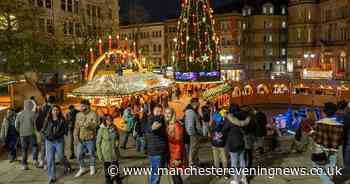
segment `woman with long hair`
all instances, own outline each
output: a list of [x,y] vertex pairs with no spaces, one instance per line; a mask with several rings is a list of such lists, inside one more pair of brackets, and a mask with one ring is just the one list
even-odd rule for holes
[[53,183],[56,182],[55,167],[55,158],[56,153],[61,163],[64,167],[64,175],[67,175],[69,171],[69,165],[64,155],[64,136],[67,130],[66,122],[62,113],[61,108],[57,105],[53,105],[46,119],[42,130],[45,138],[46,156],[48,167],[48,171],[49,183]]
[[[165,120],[167,124],[167,134],[168,138],[169,154],[169,158],[168,162],[169,164],[169,168],[185,168],[187,165],[186,153],[185,148],[184,135],[184,131],[185,131],[181,123],[176,120],[176,114],[174,109],[172,108],[166,108],[164,114]],[[181,184],[183,183],[182,179],[180,175],[174,175],[172,177],[174,184]]]

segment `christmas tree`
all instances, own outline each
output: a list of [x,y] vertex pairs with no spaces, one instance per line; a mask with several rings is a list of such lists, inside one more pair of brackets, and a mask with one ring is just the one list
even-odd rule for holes
[[178,23],[178,31],[176,40],[176,56],[175,79],[179,81],[196,81],[200,82],[205,81],[216,81],[220,80],[220,67],[218,45],[219,40],[215,32],[214,26],[215,22],[213,18],[213,11],[209,4],[208,0],[182,0],[181,7],[182,5],[182,11]]

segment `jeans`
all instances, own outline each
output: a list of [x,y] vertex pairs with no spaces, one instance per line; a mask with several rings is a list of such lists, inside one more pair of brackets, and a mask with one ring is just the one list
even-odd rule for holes
[[128,143],[129,135],[132,133],[130,132],[125,132],[124,135],[123,143],[121,147],[125,149],[126,149],[127,143]]
[[215,168],[219,168],[220,166],[220,161],[221,161],[223,168],[227,168],[228,167],[227,162],[226,151],[225,147],[217,147],[213,146],[212,148],[213,154],[214,164]]
[[160,177],[161,177],[158,172],[158,168],[162,168],[165,167],[166,161],[166,157],[163,155],[158,155],[154,156],[149,156],[149,158],[151,162],[151,169],[152,167],[151,173],[151,177],[150,175],[148,184],[159,184],[160,182]]
[[198,156],[200,145],[200,137],[198,136],[190,136],[190,141],[189,158],[189,164],[192,165],[198,165],[199,163],[199,156]]
[[112,166],[115,168],[115,167],[119,168],[119,164],[118,161],[113,161],[111,162],[104,162],[104,166],[105,182],[107,184],[113,184],[113,181],[116,181],[117,184],[121,184],[122,182],[121,178],[120,177],[119,173],[114,177],[116,178],[112,178],[108,171],[109,167]]
[[87,141],[82,141],[78,143],[77,151],[78,153],[78,157],[80,168],[84,168],[85,167],[84,162],[84,156],[85,150],[88,150],[89,153],[91,158],[90,162],[90,166],[96,166],[96,141],[94,140],[91,140]]
[[[246,163],[244,158],[245,156],[245,151],[243,150],[239,152],[230,152],[229,155],[230,153],[231,164],[231,168],[238,168],[238,167],[242,169],[244,169],[246,167]],[[236,172],[235,175],[237,174]]]
[[137,152],[141,152],[144,153],[145,151],[145,138],[142,136],[137,136],[136,141],[136,148]]
[[326,172],[328,168],[331,172],[331,168],[337,167],[336,166],[337,159],[337,155],[336,153],[332,153],[330,154],[329,155],[329,163],[326,165],[318,165],[315,163],[313,163],[314,167],[318,168],[322,168],[323,170],[322,174],[320,176],[319,174],[321,181],[321,183],[324,184],[334,184],[334,182],[332,180],[332,176],[329,176]]
[[13,160],[12,161],[16,159],[16,154],[17,138],[18,140],[17,136],[13,135],[15,136],[8,136],[6,142],[6,148],[8,152],[8,156],[9,160]]
[[48,174],[49,180],[53,180],[56,179],[55,172],[56,168],[55,167],[55,157],[57,152],[57,156],[60,162],[64,167],[64,173],[67,174],[68,168],[68,164],[64,156],[64,138],[61,138],[61,139],[54,141],[45,140],[46,150],[46,155],[48,167]]
[[28,149],[30,144],[32,147],[32,151],[33,161],[37,161],[38,159],[38,148],[36,138],[36,136],[34,135],[30,136],[22,136],[20,137],[21,141],[21,145],[22,159],[21,164],[23,165],[27,165]]
[[204,120],[203,125],[203,129],[202,127],[203,131],[203,136],[206,137],[208,136],[209,130],[209,122],[205,122]]

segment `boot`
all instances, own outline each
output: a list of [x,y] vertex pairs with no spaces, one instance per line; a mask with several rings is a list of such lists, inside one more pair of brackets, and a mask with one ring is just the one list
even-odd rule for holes
[[96,167],[94,166],[90,166],[90,175],[92,176],[96,174]]
[[75,177],[79,177],[83,175],[85,171],[85,169],[84,168],[80,168],[76,175],[75,176]]

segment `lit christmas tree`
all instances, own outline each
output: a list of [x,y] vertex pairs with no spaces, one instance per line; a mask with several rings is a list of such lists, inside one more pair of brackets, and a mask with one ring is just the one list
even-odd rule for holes
[[179,81],[196,81],[200,82],[209,81],[216,81],[220,80],[220,68],[218,44],[219,40],[215,32],[214,26],[215,22],[213,18],[213,11],[208,0],[182,0],[181,7],[182,5],[182,10],[180,18],[178,22],[178,31],[176,41],[176,55],[175,78]]

